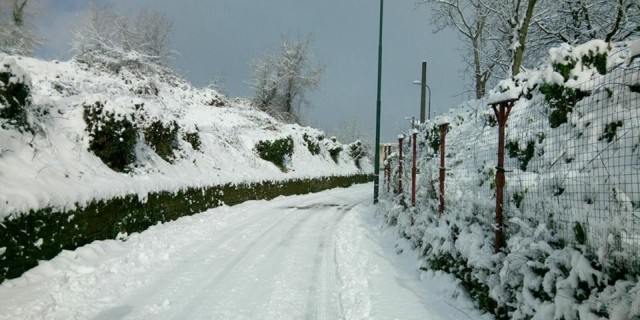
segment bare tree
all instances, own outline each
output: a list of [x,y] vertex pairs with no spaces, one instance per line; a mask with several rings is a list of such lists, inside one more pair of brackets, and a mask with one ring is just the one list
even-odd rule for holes
[[482,0],[483,3],[489,12],[492,20],[492,33],[500,44],[495,47],[499,48],[503,48],[507,50],[506,58],[500,62],[503,68],[510,73],[504,76],[515,76],[521,71],[527,46],[529,31],[535,12],[536,6],[540,0]]
[[499,50],[495,50],[494,45],[494,40],[487,31],[490,21],[489,10],[482,0],[421,0],[417,2],[418,5],[431,4],[433,9],[433,16],[436,32],[449,28],[455,30],[468,48],[463,56],[463,58],[473,72],[473,80],[475,87],[475,96],[479,99],[485,95],[487,84],[493,74],[494,68],[499,60],[498,56]]
[[72,51],[76,60],[87,63],[101,65],[113,71],[117,71],[121,68],[125,67],[144,72],[152,72],[167,64],[167,60],[172,52],[167,50],[168,37],[172,27],[172,23],[164,14],[145,10],[141,10],[132,20],[116,13],[111,6],[101,5],[94,1],[91,5],[84,23],[75,31],[72,43]]
[[549,2],[541,8],[541,14],[534,19],[533,29],[538,46],[553,46],[562,43],[576,44],[595,39],[602,39],[607,42],[616,41],[621,41],[633,38],[637,38],[640,31],[640,1],[636,0],[575,0],[573,1],[561,1]]
[[316,88],[319,84],[324,67],[314,63],[310,48],[311,38],[308,36],[292,42],[285,39],[282,44],[280,53],[274,54],[265,54],[262,59],[254,60],[252,64],[255,78],[249,82],[255,92],[254,102],[256,106],[264,110],[268,110],[280,116],[283,120],[298,121],[298,113],[301,107],[310,105],[305,95],[308,91]]
[[29,20],[33,13],[29,0],[6,0],[0,2],[0,51],[12,54],[31,55],[34,48],[40,43],[40,39],[34,34],[30,25]]

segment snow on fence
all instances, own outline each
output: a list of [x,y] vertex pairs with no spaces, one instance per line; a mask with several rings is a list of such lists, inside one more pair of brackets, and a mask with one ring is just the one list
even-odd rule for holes
[[[437,123],[423,125],[418,141],[417,157],[404,160],[407,169],[418,163],[417,190],[410,196],[411,190],[401,190],[398,179],[408,181],[412,179],[409,170],[398,170],[399,154],[385,147],[385,182],[390,194],[401,199],[400,203],[410,206],[404,199],[417,197],[417,207],[430,207],[432,212],[438,212],[442,206],[454,204],[459,201],[471,201],[477,210],[496,211],[499,186],[498,174],[503,168],[506,180],[502,202],[506,237],[510,234],[510,228],[517,228],[518,221],[532,222],[554,231],[560,242],[586,246],[588,251],[599,256],[607,256],[636,269],[640,264],[640,67],[615,69],[602,77],[564,89],[554,99],[536,102],[540,106],[514,103],[506,123],[504,150],[498,148],[498,120],[489,106],[484,110],[479,110]],[[411,138],[399,143],[408,155],[412,145]],[[448,121],[459,125],[453,130],[441,129]],[[500,221],[486,221],[497,230],[501,229]],[[504,155],[504,166],[498,166],[498,155],[501,151]],[[501,245],[497,239],[496,248]],[[447,143],[443,145],[445,134]]]

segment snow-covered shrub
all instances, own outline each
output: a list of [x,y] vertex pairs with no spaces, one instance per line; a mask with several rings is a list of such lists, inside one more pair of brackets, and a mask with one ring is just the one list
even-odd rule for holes
[[[319,141],[323,139],[319,136],[315,139],[312,137],[305,133],[304,135],[303,133],[303,140],[305,141],[307,148],[312,155],[318,155],[321,151],[320,145],[318,141]],[[317,141],[313,141],[316,140],[318,140]]]
[[556,83],[548,84],[550,83],[545,83],[540,88],[540,92],[544,94],[545,99],[549,105],[550,112],[548,117],[551,128],[556,128],[568,121],[568,114],[573,111],[573,109],[578,102],[591,94],[578,88],[572,88]]
[[287,159],[290,159],[293,153],[294,142],[291,136],[271,141],[260,140],[255,146],[255,149],[260,157],[264,160],[271,162],[283,171],[286,171],[286,165]]
[[607,72],[607,62],[610,49],[608,44],[600,40],[594,40],[582,46],[572,47],[566,44],[550,50],[550,62],[552,69],[552,74],[547,76],[545,80],[540,87],[540,91],[544,96],[549,106],[550,111],[548,117],[551,128],[556,128],[568,121],[568,115],[573,109],[579,101],[591,95],[591,92],[584,90],[578,86],[578,83],[586,81],[597,75],[605,75]]
[[326,147],[331,157],[335,163],[338,163],[339,159],[339,153],[343,151],[343,147],[341,143],[339,143],[336,137],[331,137],[325,144]]
[[192,147],[195,150],[200,151],[202,143],[201,140],[198,128],[196,126],[194,131],[185,132],[183,135],[183,139],[189,143]]
[[356,167],[360,168],[360,160],[364,157],[366,156],[366,152],[362,143],[358,140],[348,146],[349,150],[349,156],[354,160]]
[[119,114],[106,110],[101,102],[96,102],[95,104],[89,105],[84,105],[84,118],[90,138],[89,149],[114,171],[123,172],[128,171],[128,166],[135,162],[135,146],[137,142],[137,126],[130,118],[130,116]]
[[178,149],[178,141],[179,137],[178,133],[179,129],[178,124],[174,121],[169,122],[171,123],[166,124],[159,120],[158,120],[151,123],[151,125],[143,130],[145,140],[160,157],[166,161],[172,163],[175,156],[174,152]]
[[33,132],[28,120],[26,107],[31,104],[29,86],[21,78],[16,76],[8,70],[0,72],[0,126],[5,129],[14,128],[22,132]]
[[526,171],[529,161],[533,158],[535,151],[536,142],[532,140],[528,141],[523,151],[520,147],[518,141],[511,140],[507,142],[506,147],[509,157],[518,159],[520,163],[520,170]]

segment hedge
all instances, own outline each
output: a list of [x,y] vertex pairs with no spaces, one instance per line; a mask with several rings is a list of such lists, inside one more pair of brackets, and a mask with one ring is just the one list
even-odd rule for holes
[[188,188],[174,193],[168,192],[149,193],[145,200],[133,195],[103,200],[93,201],[76,209],[63,211],[57,211],[51,207],[8,216],[0,222],[0,284],[6,279],[17,278],[31,268],[37,266],[39,260],[50,260],[63,250],[71,250],[97,240],[114,239],[121,233],[129,234],[142,231],[155,224],[171,221],[184,216],[196,214],[224,204],[233,205],[250,200],[272,199],[281,195],[292,195],[312,193],[332,188],[349,186],[372,181],[373,175],[359,174],[357,175],[285,180],[287,181],[269,181],[241,184],[231,184],[198,188]]

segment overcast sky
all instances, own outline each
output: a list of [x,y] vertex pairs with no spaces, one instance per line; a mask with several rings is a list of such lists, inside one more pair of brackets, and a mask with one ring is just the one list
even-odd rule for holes
[[[303,115],[309,125],[323,129],[330,135],[341,123],[355,121],[373,137],[375,130],[379,0],[182,0],[113,0],[118,13],[133,13],[143,7],[166,13],[173,23],[170,47],[180,52],[172,63],[173,68],[182,74],[196,86],[203,86],[213,79],[224,80],[230,97],[249,97],[253,93],[246,83],[251,77],[250,61],[268,50],[276,50],[285,36],[291,38],[308,34],[313,36],[312,50],[318,62],[326,66],[320,88],[308,96],[314,106]],[[420,79],[420,65],[423,60],[428,61],[428,84],[432,89],[431,114],[445,112],[467,98],[467,91],[460,73],[462,66],[459,49],[461,45],[455,34],[448,32],[433,33],[429,8],[425,6],[415,8],[415,0],[387,0],[384,9],[382,104],[382,142],[395,140],[401,129],[410,126],[404,117],[419,116],[420,87],[411,83]],[[67,58],[71,31],[84,16],[89,1],[75,0],[43,0],[45,4],[39,20],[38,31],[47,40],[37,53],[46,58]]]

